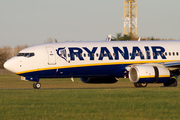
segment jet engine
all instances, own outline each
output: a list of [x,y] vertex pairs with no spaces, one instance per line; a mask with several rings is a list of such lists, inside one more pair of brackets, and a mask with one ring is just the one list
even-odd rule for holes
[[92,77],[82,77],[84,78],[80,78],[82,82],[87,83],[92,83],[96,84],[101,83],[116,83],[118,80],[114,77],[100,77],[96,78],[98,77],[92,78],[94,77],[90,78]]
[[132,83],[167,83],[170,78],[170,72],[166,67],[160,66],[144,65],[135,65],[133,66],[132,66],[129,72],[129,78]]

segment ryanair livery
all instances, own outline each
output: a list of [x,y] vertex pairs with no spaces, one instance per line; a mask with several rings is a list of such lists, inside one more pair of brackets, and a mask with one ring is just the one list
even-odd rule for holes
[[85,83],[114,83],[118,81],[118,78],[128,77],[131,82],[134,83],[135,87],[146,87],[148,83],[162,83],[166,86],[170,86],[174,87],[177,86],[177,80],[175,79],[180,73],[180,51],[179,47],[180,41],[110,41],[105,41],[103,42],[73,42],[51,43],[33,46],[22,50],[14,57],[10,59],[4,63],[4,67],[8,70],[13,72],[18,75],[20,75],[22,80],[35,81],[33,85],[34,89],[38,89],[42,86],[39,82],[39,78],[70,78],[77,77],[81,78],[81,81]]

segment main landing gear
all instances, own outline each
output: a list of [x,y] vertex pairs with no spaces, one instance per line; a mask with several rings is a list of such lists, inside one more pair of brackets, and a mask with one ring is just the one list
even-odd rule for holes
[[33,83],[33,88],[36,89],[40,89],[41,85],[39,82],[37,83]]
[[166,83],[164,83],[164,87],[176,87],[177,85],[177,80],[174,78],[170,78],[168,82]]
[[[177,85],[178,84],[176,79],[174,78],[170,78],[168,82],[167,83],[163,83],[164,85],[164,87],[176,87]],[[134,83],[134,86],[137,87],[146,87],[148,83]]]
[[137,87],[146,87],[148,83],[134,83],[134,86]]

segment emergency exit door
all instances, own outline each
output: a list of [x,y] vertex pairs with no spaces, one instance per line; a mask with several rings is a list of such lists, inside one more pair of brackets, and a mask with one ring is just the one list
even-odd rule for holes
[[55,65],[56,63],[56,59],[54,49],[53,47],[46,47],[48,58],[48,64],[51,65]]

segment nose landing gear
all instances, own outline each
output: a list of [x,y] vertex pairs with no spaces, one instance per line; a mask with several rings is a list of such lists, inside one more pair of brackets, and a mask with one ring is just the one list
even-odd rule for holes
[[36,89],[40,89],[41,85],[39,82],[37,83],[33,83],[33,88]]

